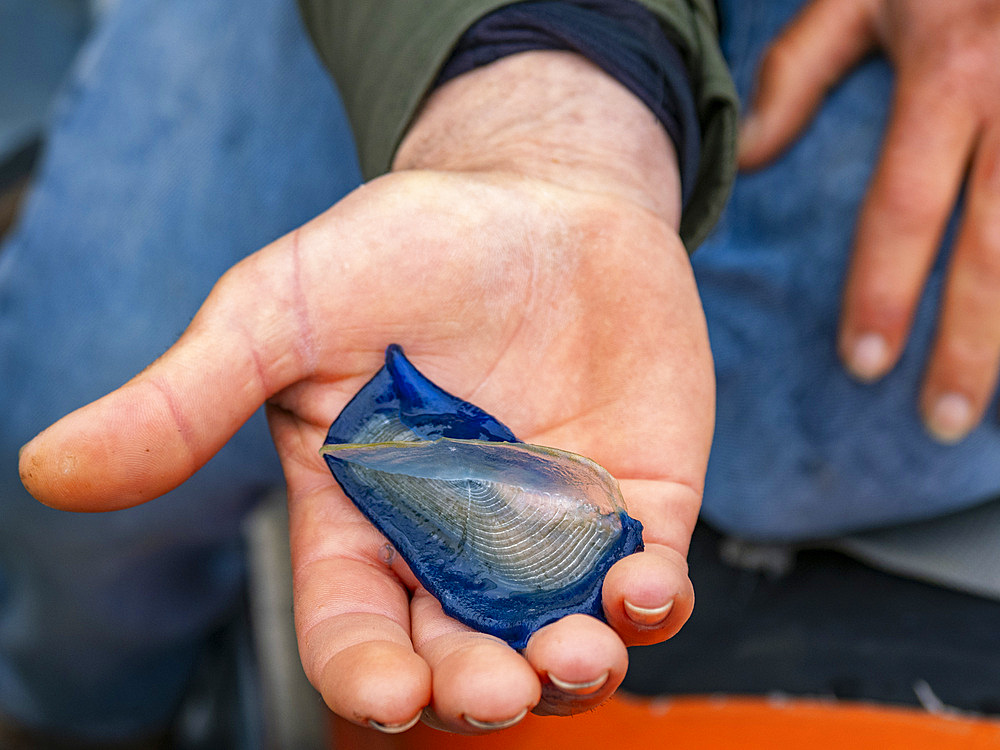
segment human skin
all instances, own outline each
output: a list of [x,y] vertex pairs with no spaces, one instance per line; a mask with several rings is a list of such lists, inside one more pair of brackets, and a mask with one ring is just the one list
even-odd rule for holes
[[[263,402],[288,484],[296,626],[305,671],[333,711],[353,721],[393,732],[418,718],[451,731],[482,734],[514,723],[527,711],[566,714],[587,710],[609,697],[625,675],[628,645],[659,642],[678,632],[694,605],[684,557],[698,513],[714,418],[714,379],[705,323],[687,256],[678,237],[679,185],[675,155],[659,122],[632,94],[587,61],[566,52],[531,52],[512,56],[450,81],[432,95],[398,150],[393,172],[359,188],[325,213],[238,264],[222,277],[179,342],[128,384],[52,425],[21,450],[20,469],[24,485],[43,503],[72,511],[105,511],[143,503],[176,487],[208,460]],[[496,415],[524,440],[587,454],[618,478],[630,513],[644,523],[646,550],[616,563],[604,581],[605,622],[582,615],[567,617],[536,632],[523,653],[449,618],[342,493],[318,453],[330,422],[380,365],[386,344],[396,342],[433,382]]]
[[929,432],[945,444],[959,441],[981,421],[995,392],[1000,371],[1000,97],[1000,3],[995,0],[813,0],[770,46],[761,66],[756,97],[740,136],[740,164],[746,168],[758,168],[777,156],[807,124],[827,93],[863,55],[881,46],[895,68],[896,81],[890,121],[876,169],[859,217],[854,249],[844,293],[838,346],[847,369],[862,381],[876,381],[897,363],[910,332],[914,313],[964,183],[966,191],[961,224],[950,261],[935,341],[927,366],[918,405]]

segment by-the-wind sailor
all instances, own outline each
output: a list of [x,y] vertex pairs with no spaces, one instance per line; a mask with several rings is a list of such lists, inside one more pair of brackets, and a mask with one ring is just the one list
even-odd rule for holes
[[321,452],[344,492],[397,549],[421,583],[440,601],[445,612],[476,629],[495,635],[521,649],[535,630],[568,614],[582,612],[602,618],[601,589],[605,574],[617,560],[642,548],[641,524],[626,514],[616,480],[593,461],[564,451],[522,443],[504,425],[479,408],[445,392],[418,372],[395,344],[387,349],[385,365],[355,396],[332,425]]

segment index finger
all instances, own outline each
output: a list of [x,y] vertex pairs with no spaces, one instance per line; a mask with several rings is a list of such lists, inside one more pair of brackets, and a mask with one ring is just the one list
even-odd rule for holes
[[912,74],[900,79],[882,154],[861,211],[854,251],[845,287],[839,341],[840,355],[848,368],[856,377],[869,382],[882,376],[897,362],[911,327],[913,315],[958,195],[976,134],[976,118],[960,97],[940,84]]

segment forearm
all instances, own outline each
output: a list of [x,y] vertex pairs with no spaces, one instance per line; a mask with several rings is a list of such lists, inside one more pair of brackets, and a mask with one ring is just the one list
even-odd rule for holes
[[484,172],[493,170],[524,175],[565,186],[625,199],[654,212],[676,230],[680,220],[680,185],[675,151],[660,122],[631,92],[585,59],[570,53],[541,51],[523,53],[506,58],[452,80],[432,93],[399,147],[392,167],[397,170],[423,168]]
[[[363,170],[369,178],[384,172],[459,38],[476,20],[508,2],[504,0],[382,0],[360,3],[349,0],[299,0],[307,23],[323,59],[335,77],[354,128]],[[680,233],[689,250],[694,249],[711,228],[725,203],[734,172],[737,101],[716,37],[715,19],[711,0],[642,0],[642,4],[657,14],[666,37],[674,44],[688,67],[700,127],[701,157],[696,174],[684,176],[693,186],[681,220]]]

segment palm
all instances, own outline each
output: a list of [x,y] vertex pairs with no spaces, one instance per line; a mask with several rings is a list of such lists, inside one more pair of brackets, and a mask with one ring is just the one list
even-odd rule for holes
[[[402,175],[366,190],[414,190],[395,215],[366,216],[366,206],[382,206],[381,200],[366,200],[351,217],[363,233],[365,296],[323,294],[326,248],[342,226],[335,215],[325,216],[301,232],[301,257],[317,287],[309,314],[318,348],[326,353],[314,377],[274,396],[270,403],[274,435],[288,474],[296,556],[298,624],[304,641],[315,627],[329,628],[328,641],[305,656],[314,682],[322,687],[325,673],[347,671],[337,656],[337,642],[356,642],[364,629],[388,615],[406,651],[408,635],[422,653],[428,640],[466,630],[430,605],[407,610],[404,589],[415,583],[399,560],[388,566],[383,542],[335,486],[317,452],[331,420],[379,365],[384,345],[398,341],[433,381],[495,414],[525,440],[560,447],[594,457],[621,480],[633,513],[641,518],[649,504],[647,541],[664,543],[683,554],[690,526],[662,522],[663,518],[694,520],[711,425],[711,377],[700,312],[679,243],[649,217],[631,215],[628,222],[615,222],[613,212],[625,207],[522,183],[491,185],[472,178]],[[387,592],[359,619],[355,602],[326,605],[330,573],[368,578],[367,589]],[[344,560],[366,560],[365,570],[344,572]],[[630,229],[622,234],[608,232],[609,222]],[[392,242],[406,230],[406,246]],[[332,694],[329,702],[348,713]],[[442,221],[441,212],[461,218]],[[525,204],[525,187],[535,200]]]
[[[704,324],[687,260],[674,233],[650,213],[626,202],[519,179],[401,172],[364,187],[322,216],[235,267],[222,279],[184,337],[163,358],[128,385],[47,433],[52,456],[63,439],[107,449],[107,426],[120,414],[161,395],[163,412],[196,428],[172,432],[155,418],[113,436],[122,451],[141,450],[156,429],[163,462],[138,472],[134,461],[104,465],[99,495],[87,479],[36,473],[25,477],[35,494],[75,508],[98,509],[133,503],[170,489],[204,462],[264,399],[288,484],[295,577],[296,620],[304,666],[332,708],[351,719],[397,725],[429,704],[438,723],[463,732],[504,720],[537,703],[550,677],[574,687],[598,681],[593,689],[546,690],[540,710],[572,713],[604,700],[622,679],[627,660],[623,644],[663,640],[684,622],[693,604],[683,558],[697,511],[712,425],[712,375]],[[571,617],[538,632],[523,655],[446,617],[337,487],[317,452],[332,419],[378,367],[386,344],[401,343],[414,363],[439,385],[495,414],[522,439],[587,454],[619,477],[630,512],[644,522],[647,551],[616,564],[605,583],[604,604],[610,627],[589,618]],[[625,599],[643,609],[674,600],[669,616],[643,627],[622,608]],[[22,464],[43,467],[44,442]]]

